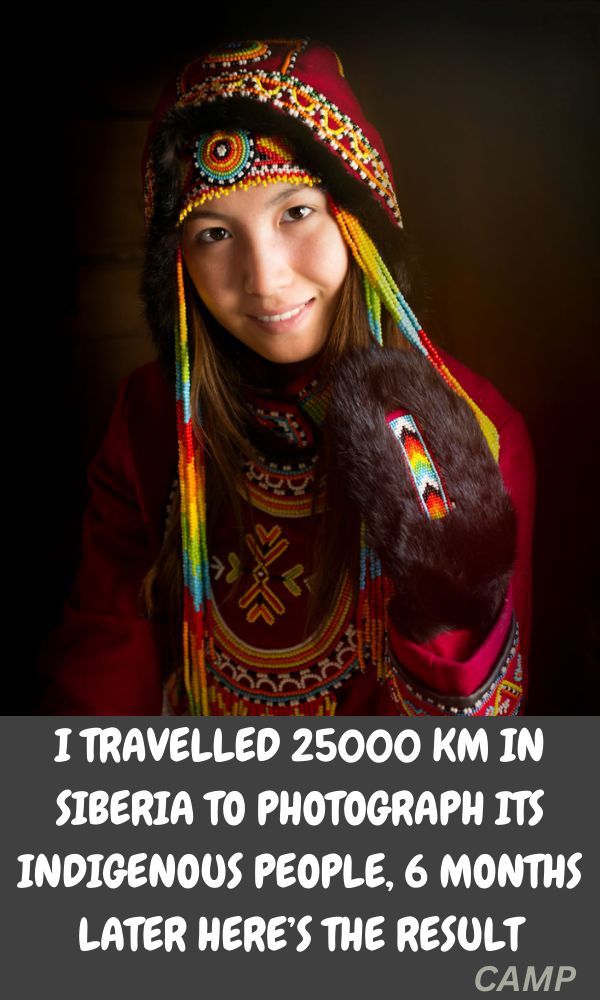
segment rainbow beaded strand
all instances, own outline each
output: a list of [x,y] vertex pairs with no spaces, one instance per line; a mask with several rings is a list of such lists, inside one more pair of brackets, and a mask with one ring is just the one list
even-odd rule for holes
[[179,475],[181,499],[181,519],[184,595],[183,650],[184,681],[192,714],[209,715],[208,702],[205,651],[205,625],[209,624],[212,595],[210,582],[206,530],[205,465],[205,448],[195,446],[191,417],[189,349],[183,273],[182,251],[180,246],[177,253],[177,276],[179,320],[176,336],[176,395],[179,455]]

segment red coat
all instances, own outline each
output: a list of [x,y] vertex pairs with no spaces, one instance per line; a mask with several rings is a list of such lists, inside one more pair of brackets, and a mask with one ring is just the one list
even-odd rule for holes
[[[120,382],[117,401],[104,440],[88,471],[91,497],[84,516],[82,561],[59,627],[48,637],[42,650],[40,665],[49,682],[43,708],[48,714],[157,715],[162,711],[164,680],[172,668],[167,625],[141,616],[139,600],[140,581],[155,559],[162,542],[168,498],[178,468],[174,394],[156,361],[138,368]],[[443,359],[471,397],[492,420],[500,434],[500,470],[518,517],[517,560],[504,608],[489,635],[476,649],[468,630],[449,632],[418,647],[390,628],[392,669],[385,685],[377,684],[375,672],[355,670],[340,681],[335,692],[335,715],[446,714],[513,714],[523,710],[526,691],[530,625],[531,547],[534,500],[534,469],[530,441],[522,418],[489,383],[444,353]],[[274,648],[293,644],[293,638],[282,641],[282,631],[270,631],[267,610],[256,624],[265,647],[272,636]],[[229,547],[227,538],[221,538],[222,565]],[[233,628],[240,617],[239,607],[228,624]],[[213,705],[214,714],[225,714],[220,702]],[[293,572],[287,594],[294,593]]]

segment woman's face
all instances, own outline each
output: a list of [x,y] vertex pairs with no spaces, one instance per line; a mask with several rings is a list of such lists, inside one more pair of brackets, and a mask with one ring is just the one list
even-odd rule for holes
[[349,265],[348,250],[322,191],[310,186],[276,182],[235,191],[205,203],[188,215],[183,225],[182,248],[188,273],[201,299],[217,321],[239,340],[267,360],[280,363],[301,362],[318,353],[327,340]]

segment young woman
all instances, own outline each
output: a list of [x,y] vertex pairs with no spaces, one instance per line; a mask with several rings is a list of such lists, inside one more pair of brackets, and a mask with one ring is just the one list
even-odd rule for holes
[[142,294],[160,358],[123,379],[107,435],[90,468],[91,499],[85,515],[82,563],[61,624],[46,643],[41,662],[48,679],[45,711],[87,714],[345,715],[352,714],[515,714],[524,710],[529,639],[533,464],[524,421],[487,382],[432,345],[400,290],[407,287],[403,230],[388,158],[379,133],[366,120],[334,51],[311,41],[237,42],[192,61],[161,96],[149,131],[143,161],[147,239]]

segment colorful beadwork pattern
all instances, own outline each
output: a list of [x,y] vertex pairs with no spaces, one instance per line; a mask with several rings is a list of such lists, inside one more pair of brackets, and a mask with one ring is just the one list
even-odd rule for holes
[[[319,632],[296,645],[279,649],[261,649],[241,640],[227,624],[218,606],[214,605],[214,651],[207,668],[207,701],[210,711],[224,715],[334,715],[336,708],[336,690],[360,668],[356,648],[356,630],[352,620],[352,591],[346,581],[330,619]],[[187,687],[181,671],[175,671],[165,688],[167,714],[194,714],[187,695]]]
[[239,72],[233,71],[208,78],[182,94],[176,106],[185,107],[233,97],[247,97],[263,103],[269,103],[282,112],[302,121],[315,132],[315,136],[338,153],[373,191],[395,223],[402,227],[402,220],[395,192],[381,157],[357,125],[324,95],[295,77],[267,71]]
[[261,460],[249,461],[244,465],[245,491],[240,485],[239,492],[242,497],[247,498],[254,508],[276,517],[297,518],[306,517],[313,513],[313,502],[315,513],[322,513],[325,507],[325,488],[323,483],[315,502],[313,497],[316,459],[316,455],[311,463],[279,464],[270,462],[263,455]]
[[331,394],[331,386],[315,378],[299,391],[294,401],[273,403],[249,390],[244,393],[244,406],[256,425],[270,430],[278,437],[286,441],[295,449],[304,449],[311,448],[315,445],[314,426],[320,427],[324,422]]
[[302,52],[304,52],[309,43],[309,38],[292,40],[286,39],[274,39],[270,40],[270,45],[280,44],[286,46],[288,50],[281,65],[280,71],[282,75],[288,74],[293,70],[298,58]]
[[441,476],[434,463],[420,431],[412,415],[406,412],[396,411],[386,416],[386,421],[400,444],[402,453],[416,491],[421,506],[426,516],[431,519],[438,519],[450,513],[451,507],[446,495]]
[[507,650],[495,675],[486,687],[473,699],[459,698],[455,699],[447,698],[443,700],[408,676],[395,659],[390,649],[386,651],[388,670],[387,676],[390,693],[399,711],[407,716],[428,715],[488,716],[514,716],[520,713],[523,697],[523,676],[519,626],[513,614]]
[[266,42],[253,40],[252,41],[234,42],[228,44],[221,49],[212,51],[203,61],[203,65],[211,69],[236,65],[242,66],[250,64],[255,64],[270,57],[271,52]]
[[307,439],[307,433],[302,423],[294,418],[294,414],[285,409],[278,410],[274,409],[267,411],[261,408],[257,408],[256,413],[257,422],[264,428],[273,431],[277,436],[298,447],[304,448],[310,443]]
[[357,668],[355,629],[352,622],[352,590],[347,579],[331,615],[318,632],[298,644],[278,649],[262,649],[240,639],[227,624],[220,609],[216,607],[214,619],[216,659],[211,665],[210,672],[224,684],[237,690],[238,696],[250,701],[266,701],[282,705],[301,701],[306,705],[332,691]]
[[277,672],[301,668],[313,668],[322,658],[326,657],[341,635],[350,626],[353,612],[353,594],[350,582],[346,577],[340,590],[337,602],[330,616],[322,625],[317,633],[294,645],[277,649],[269,648],[261,648],[242,640],[226,623],[221,610],[215,606],[214,614],[215,639],[219,648],[229,653],[238,663],[260,670]]
[[227,194],[234,190],[244,189],[261,184],[283,182],[315,186],[321,183],[320,179],[294,163],[294,150],[284,138],[251,134],[243,129],[230,131],[220,130],[199,136],[194,145],[190,165],[183,185],[182,206],[179,216],[179,225],[194,208],[213,198]]
[[218,131],[214,133],[201,136],[198,140],[195,147],[194,161],[200,175],[210,184],[230,184],[244,176],[254,160],[254,140],[248,131],[238,130],[234,132]]

